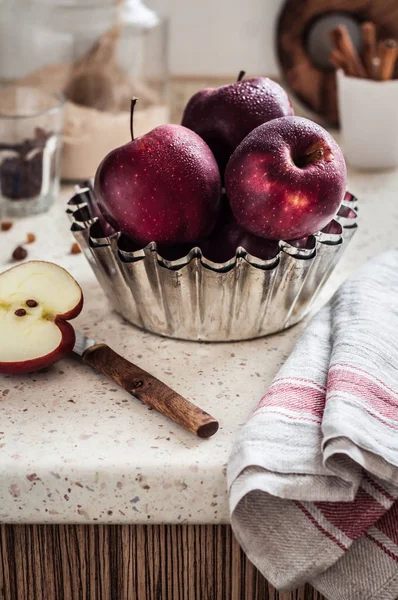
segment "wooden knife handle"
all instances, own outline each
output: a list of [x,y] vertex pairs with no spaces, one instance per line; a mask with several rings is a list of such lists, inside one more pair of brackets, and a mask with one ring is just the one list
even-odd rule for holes
[[208,438],[217,432],[219,424],[213,417],[181,396],[156,378],[119,355],[105,344],[99,344],[89,348],[83,353],[82,360],[86,363],[112,380],[137,398],[183,427],[187,430],[202,438]]

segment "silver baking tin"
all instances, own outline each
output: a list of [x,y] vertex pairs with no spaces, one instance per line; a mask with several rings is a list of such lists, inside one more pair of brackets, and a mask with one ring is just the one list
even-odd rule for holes
[[117,232],[109,237],[98,237],[99,225],[91,210],[93,195],[91,185],[76,187],[76,193],[68,204],[67,212],[72,222],[71,229],[111,304],[122,317],[137,326],[163,336],[195,341],[227,341],[251,339],[281,331],[299,322],[309,311],[357,228],[356,198],[348,193],[328,232],[319,232],[309,238],[305,248],[299,248],[284,241],[279,242],[279,255],[269,260],[262,260],[251,255],[240,247],[233,258],[226,263],[218,264],[208,260],[197,246],[179,260],[168,261],[158,254],[156,244],[152,243],[136,252],[123,250],[121,234]]

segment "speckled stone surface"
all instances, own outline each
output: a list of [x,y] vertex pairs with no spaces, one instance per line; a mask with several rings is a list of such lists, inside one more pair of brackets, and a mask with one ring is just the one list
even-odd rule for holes
[[[125,391],[73,358],[62,361],[45,372],[19,377],[0,376],[0,521],[11,523],[162,523],[226,523],[228,519],[225,471],[232,440],[237,429],[248,417],[279,367],[288,355],[304,324],[299,325],[282,334],[249,342],[221,344],[201,344],[164,339],[141,331],[125,323],[111,310],[83,255],[69,255],[73,240],[64,211],[68,190],[64,190],[58,204],[49,214],[19,221],[8,233],[0,232],[0,269],[10,267],[9,258],[15,246],[23,241],[28,231],[37,234],[37,242],[28,246],[29,258],[53,260],[68,269],[82,285],[86,301],[85,308],[74,325],[98,341],[103,341],[161,379],[217,417],[221,424],[219,432],[209,440],[199,440],[132,398]],[[351,271],[371,256],[396,243],[398,228],[398,171],[371,174],[349,171],[349,189],[360,198],[360,228],[322,295],[324,300]]]

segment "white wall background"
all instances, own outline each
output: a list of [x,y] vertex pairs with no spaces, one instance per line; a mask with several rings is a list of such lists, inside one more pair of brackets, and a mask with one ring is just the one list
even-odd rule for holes
[[278,14],[284,0],[167,0],[147,0],[147,4],[162,13],[169,15],[169,65],[171,76],[217,76],[235,77],[240,69],[244,69],[251,75],[265,75],[276,76],[278,72],[274,49],[275,29]]
[[[274,41],[277,16],[284,0],[143,0],[146,4],[168,19],[168,61],[171,76],[196,76],[205,78],[209,76],[235,78],[240,69],[244,69],[250,75],[278,75],[278,70],[274,50]],[[14,57],[6,49],[12,48],[12,37],[15,33],[6,21],[5,30],[0,37],[0,46],[4,51],[0,53],[0,69],[3,77],[21,76],[38,66],[34,62],[37,56],[41,67],[46,40],[44,33],[37,41],[41,43],[36,53],[31,45],[30,36],[26,36],[25,44],[26,48],[21,50],[24,59],[19,67],[22,72],[18,72],[18,55]],[[53,60],[59,61],[70,58],[68,52],[62,57],[61,37],[57,33],[57,56],[52,56]],[[54,45],[54,40],[48,31],[47,46],[51,49]],[[154,51],[162,53],[161,35]],[[20,39],[23,29],[21,23],[15,23]],[[91,26],[90,32],[95,40],[96,33]],[[153,64],[161,64],[161,60],[153,60]],[[10,0],[11,7],[16,0]]]

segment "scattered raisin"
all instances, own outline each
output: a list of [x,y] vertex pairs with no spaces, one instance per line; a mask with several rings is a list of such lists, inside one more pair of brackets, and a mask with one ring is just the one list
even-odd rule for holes
[[43,138],[47,137],[47,133],[44,129],[40,127],[36,127],[35,130],[35,137],[38,138]]
[[78,244],[76,242],[72,244],[71,250],[71,254],[77,254],[81,253],[81,250]]
[[35,234],[31,233],[27,233],[26,240],[28,244],[30,244],[36,241],[36,237]]
[[1,230],[4,231],[9,231],[13,226],[13,222],[11,221],[3,221],[1,224]]
[[19,309],[17,309],[14,313],[16,316],[21,317],[25,316],[27,314],[25,309],[21,308]]
[[24,247],[20,246],[18,246],[14,251],[12,255],[12,258],[17,261],[23,260],[27,257],[28,253],[26,249]]
[[29,307],[33,308],[38,306],[38,304],[35,300],[31,299],[30,299],[26,301],[26,305]]

